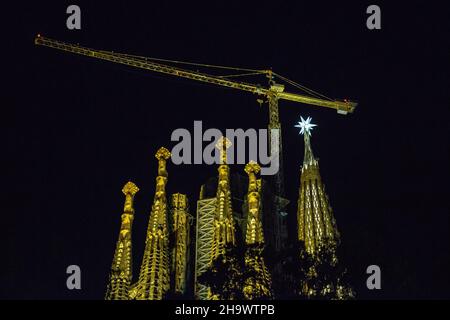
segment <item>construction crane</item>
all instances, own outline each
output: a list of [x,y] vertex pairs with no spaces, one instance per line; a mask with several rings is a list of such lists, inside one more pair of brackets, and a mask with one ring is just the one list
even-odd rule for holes
[[[265,70],[226,67],[151,58],[89,48],[44,37],[39,34],[35,37],[35,44],[90,57],[160,73],[171,75],[211,84],[250,92],[259,96],[258,103],[266,102],[269,107],[269,136],[272,128],[282,130],[279,118],[278,100],[284,100],[334,109],[340,114],[345,114],[353,112],[358,103],[347,100],[334,100],[305,87],[278,74],[269,69]],[[278,151],[279,157],[279,169],[274,180],[274,191],[277,196],[276,205],[276,210],[279,215],[285,214],[281,210],[288,202],[284,197],[284,187],[281,132],[279,133],[278,150],[270,150],[271,153]],[[224,76],[205,73],[172,66],[167,63],[216,68],[240,71],[245,73]],[[269,80],[269,86],[252,83],[242,82],[229,79],[234,77],[256,75],[266,75]],[[284,85],[275,82],[274,77],[284,81],[307,93],[303,94],[284,91]]]

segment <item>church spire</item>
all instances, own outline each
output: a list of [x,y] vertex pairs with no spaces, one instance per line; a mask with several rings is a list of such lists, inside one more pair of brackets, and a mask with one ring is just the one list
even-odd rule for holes
[[244,298],[248,300],[259,299],[268,299],[272,298],[271,281],[271,277],[268,271],[263,258],[264,239],[261,216],[261,179],[257,179],[256,176],[260,171],[260,166],[255,162],[251,161],[245,166],[245,170],[249,177],[249,184],[247,198],[247,217],[246,238],[245,267],[243,291]]
[[300,296],[310,299],[318,298],[323,299],[352,299],[355,293],[346,280],[346,270],[339,261],[336,250],[340,240],[330,203],[320,176],[318,160],[314,158],[310,142],[311,130],[315,125],[311,123],[311,119],[309,116],[306,120],[302,118],[297,127],[301,128],[300,133],[304,135],[305,147],[305,155],[301,171],[298,205],[298,240],[304,243],[305,252],[300,252],[302,267],[297,290]]
[[315,254],[322,244],[327,243],[335,243],[339,241],[339,234],[336,227],[335,221],[325,188],[322,182],[319,170],[319,165],[313,154],[310,141],[311,131],[316,125],[311,123],[311,119],[309,116],[306,120],[301,117],[301,120],[296,127],[300,128],[300,134],[304,134],[305,151],[303,165],[301,169],[300,185],[298,203],[298,210],[297,214],[298,220],[298,236],[299,240],[305,243],[306,251],[311,254]]
[[317,162],[314,157],[311,146],[310,141],[311,132],[313,128],[318,125],[311,123],[311,117],[308,117],[306,120],[301,117],[300,116],[301,120],[295,127],[300,128],[300,134],[303,134],[304,138],[304,158],[303,165],[305,166],[317,164]]
[[231,142],[225,137],[221,137],[215,146],[220,150],[221,164],[218,169],[218,184],[216,196],[216,206],[214,222],[214,234],[211,258],[211,261],[213,261],[225,253],[226,246],[230,244],[235,245],[235,235],[231,197],[229,177],[229,167],[226,163],[227,156],[225,151],[231,146]]
[[171,154],[166,148],[160,148],[155,156],[158,161],[158,175],[156,179],[156,190],[148,225],[145,248],[138,281],[136,295],[136,299],[143,300],[158,300],[163,299],[168,290],[170,285],[169,264],[168,222],[167,211],[167,204],[165,187],[168,179],[168,174],[166,168],[166,160],[170,158]]
[[121,216],[121,224],[119,236],[117,243],[111,270],[109,282],[105,299],[108,300],[129,300],[129,291],[132,279],[132,241],[131,237],[132,225],[134,218],[134,211],[133,204],[134,196],[140,189],[132,182],[127,182],[122,190],[125,196],[125,203],[123,213]]
[[248,175],[249,179],[248,194],[247,193],[248,214],[247,218],[246,239],[246,245],[258,245],[264,243],[264,238],[262,230],[262,226],[260,214],[260,198],[261,180],[256,178],[256,174],[260,173],[260,167],[255,161],[250,161],[245,167],[245,171]]

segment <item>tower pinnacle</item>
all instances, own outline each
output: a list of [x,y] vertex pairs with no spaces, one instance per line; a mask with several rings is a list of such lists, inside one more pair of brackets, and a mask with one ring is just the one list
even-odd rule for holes
[[218,184],[216,198],[216,205],[214,225],[214,239],[211,257],[212,261],[219,257],[221,255],[225,254],[225,249],[228,244],[235,245],[235,235],[232,204],[231,201],[231,195],[229,179],[229,168],[226,162],[226,149],[231,146],[231,142],[225,137],[221,137],[215,146],[221,151],[221,164],[218,169]]
[[150,215],[143,258],[141,266],[139,278],[136,289],[136,299],[143,300],[162,300],[170,287],[169,263],[169,252],[167,204],[165,187],[168,179],[168,174],[166,168],[166,160],[170,158],[171,154],[166,148],[160,148],[155,155],[158,161],[158,175],[156,178],[156,191]]
[[260,214],[260,193],[261,181],[257,180],[256,176],[260,171],[260,167],[255,161],[250,161],[245,167],[245,171],[249,177],[249,184],[247,197],[248,207],[247,229],[246,232],[246,244],[260,244],[264,243]]
[[316,161],[313,154],[310,142],[311,130],[312,132],[313,127],[318,126],[315,124],[310,123],[312,119],[313,118],[309,117],[305,120],[302,116],[301,119],[295,127],[300,128],[300,130],[299,134],[302,134],[304,137],[305,150],[304,153],[304,163],[303,161],[304,166],[312,165],[316,163]]
[[133,204],[134,196],[140,189],[133,183],[129,181],[125,185],[122,190],[125,196],[125,201],[123,213],[121,216],[121,226],[111,270],[110,279],[106,295],[106,300],[129,300],[129,292],[132,279],[132,246],[131,235],[132,225],[134,218],[134,211]]
[[167,177],[168,177],[168,174],[166,168],[166,160],[168,160],[171,156],[171,154],[166,148],[162,147],[156,152],[155,156],[158,161],[158,176]]
[[226,164],[227,162],[227,149],[231,147],[232,144],[230,140],[227,138],[223,136],[217,141],[216,146],[217,149],[218,147],[220,154],[220,158],[221,164]]
[[251,161],[245,166],[245,170],[249,177],[249,183],[247,197],[247,206],[248,210],[247,215],[246,240],[245,262],[246,272],[244,272],[244,279],[243,292],[244,298],[248,300],[259,299],[268,299],[272,298],[271,277],[267,269],[263,256],[264,242],[264,238],[262,226],[261,211],[261,180],[256,178],[256,174],[260,173],[260,167],[255,161]]

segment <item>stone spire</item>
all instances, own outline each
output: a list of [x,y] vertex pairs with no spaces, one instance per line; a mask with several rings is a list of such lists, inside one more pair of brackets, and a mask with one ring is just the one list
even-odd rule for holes
[[248,206],[247,218],[246,237],[245,266],[243,292],[244,298],[248,300],[259,299],[268,299],[272,298],[271,280],[271,276],[266,267],[263,256],[264,242],[261,214],[261,180],[256,178],[256,174],[260,173],[260,166],[255,162],[251,161],[244,167],[249,177],[249,184],[247,198],[247,208]]
[[108,300],[129,300],[129,291],[132,279],[132,225],[134,218],[134,211],[133,204],[134,196],[140,189],[132,182],[127,182],[122,190],[125,196],[125,203],[123,213],[121,216],[121,224],[119,236],[117,243],[111,270],[109,282],[105,299]]
[[166,148],[160,148],[155,156],[158,161],[158,175],[156,179],[156,190],[149,221],[146,238],[146,242],[136,293],[136,299],[143,300],[158,300],[163,299],[170,286],[169,263],[169,250],[167,206],[166,193],[165,189],[168,178],[168,174],[166,168],[166,160],[170,158],[171,154]]

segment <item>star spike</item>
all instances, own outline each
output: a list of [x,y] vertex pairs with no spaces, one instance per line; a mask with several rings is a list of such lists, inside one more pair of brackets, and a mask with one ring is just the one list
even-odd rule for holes
[[313,128],[313,127],[317,126],[316,124],[312,124],[311,122],[312,118],[311,117],[307,117],[306,121],[301,115],[300,117],[301,121],[299,121],[297,125],[294,126],[301,129],[300,130],[299,134],[305,134],[310,136],[311,135],[311,131]]

